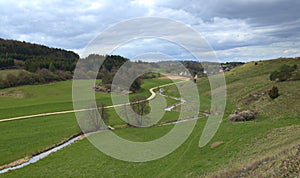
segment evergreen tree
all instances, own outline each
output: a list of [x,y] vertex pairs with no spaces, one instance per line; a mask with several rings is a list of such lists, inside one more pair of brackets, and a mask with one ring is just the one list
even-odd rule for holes
[[49,66],[49,70],[52,72],[55,72],[56,70],[56,69],[53,63],[51,62]]

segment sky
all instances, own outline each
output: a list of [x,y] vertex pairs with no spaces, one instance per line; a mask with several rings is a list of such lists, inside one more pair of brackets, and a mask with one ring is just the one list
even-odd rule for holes
[[[281,57],[291,57],[300,56],[300,15],[299,10],[300,4],[299,0],[204,0],[133,0],[129,1],[113,0],[74,0],[70,1],[62,0],[0,0],[0,38],[18,40],[47,45],[47,46],[72,50],[83,56],[87,46],[104,31],[115,25],[130,19],[145,17],[153,17],[166,18],[179,22],[196,31],[207,43],[220,61],[248,61],[270,59]],[[134,58],[137,54],[153,52],[159,52],[177,59],[188,59],[191,55],[183,48],[160,39],[142,39],[131,41],[123,45],[112,53],[122,55],[129,58]],[[133,31],[134,27],[122,29],[116,32],[115,38]],[[160,24],[161,32],[168,30],[176,30]]]

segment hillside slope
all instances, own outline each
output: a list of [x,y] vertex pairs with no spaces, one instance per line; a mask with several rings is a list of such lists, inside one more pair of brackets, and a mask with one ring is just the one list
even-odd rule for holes
[[[296,65],[300,66],[300,59],[286,58],[280,58],[280,59],[265,61],[248,63],[242,66],[236,68],[227,73],[226,72],[227,89],[228,95],[228,99],[230,103],[234,108],[249,109],[256,110],[260,112],[261,116],[271,119],[278,119],[284,117],[298,117],[300,114],[300,81],[295,81],[275,82],[270,80],[269,77],[272,72],[278,70],[282,65],[286,65],[291,66]],[[268,96],[268,92],[273,86],[277,86],[279,90],[279,97],[273,100]]]
[[[288,59],[283,58],[273,60],[257,62],[251,62],[225,73],[227,84],[228,103],[227,108],[227,116],[237,109],[246,110],[250,109],[260,112],[258,122],[265,122],[269,124],[273,124],[274,128],[255,129],[256,132],[261,132],[259,137],[253,137],[251,143],[241,152],[237,153],[236,158],[230,164],[219,169],[218,173],[209,174],[206,176],[213,177],[273,177],[285,177],[300,175],[299,164],[299,157],[296,156],[298,147],[300,143],[299,131],[300,115],[300,81],[292,81],[278,82],[270,81],[269,77],[272,72],[277,70],[283,65],[291,66],[296,65],[300,66],[300,60],[291,58]],[[279,90],[279,97],[275,99],[271,99],[268,95],[268,90],[273,86],[277,86]],[[276,122],[289,122],[294,121],[296,123],[275,128]],[[223,122],[229,122],[226,116]]]
[[[295,91],[300,86],[300,81],[293,81],[278,83],[269,81],[269,74],[273,71],[278,69],[283,64],[291,65],[295,63],[299,64],[299,61],[294,59],[279,59],[275,60],[258,62],[258,64],[252,63],[248,63],[225,73],[227,84],[227,95],[228,93],[226,113],[218,131],[209,144],[202,148],[198,147],[200,137],[207,120],[207,118],[199,119],[196,126],[188,139],[177,149],[169,155],[160,159],[148,162],[140,163],[136,163],[121,161],[108,156],[98,150],[90,144],[86,138],[36,163],[18,170],[13,171],[3,175],[3,177],[94,177],[212,177],[216,176],[223,177],[245,176],[252,177],[258,173],[263,172],[253,172],[256,170],[265,170],[260,164],[272,160],[280,164],[281,155],[289,157],[294,153],[293,148],[300,144],[300,120],[296,115],[300,101],[298,98],[300,93]],[[173,127],[171,124],[167,126],[144,128],[132,128],[116,129],[114,133],[129,140],[142,142],[161,137]],[[228,121],[228,117],[236,108],[247,109],[255,108],[261,113],[256,121],[235,123]],[[198,85],[201,103],[200,110],[209,110],[210,106],[210,90],[209,81],[205,78],[199,80]],[[280,96],[274,100],[270,100],[264,95],[257,100],[249,104],[245,102],[249,96],[266,90],[275,85],[279,87]],[[176,88],[170,87],[164,91],[169,95],[176,95]],[[283,105],[289,102],[290,99],[294,99],[287,109]],[[274,107],[278,112],[269,111],[269,107]],[[222,142],[223,144],[216,146],[212,146]],[[292,151],[283,152],[287,149]],[[279,165],[279,169],[273,170],[276,172],[280,169]],[[119,117],[115,115],[112,117]]]

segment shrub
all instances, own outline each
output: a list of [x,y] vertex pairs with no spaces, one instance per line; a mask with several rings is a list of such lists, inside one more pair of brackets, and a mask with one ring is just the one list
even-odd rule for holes
[[297,71],[292,77],[291,79],[294,80],[300,80],[300,71]]
[[18,80],[16,76],[12,74],[8,74],[6,78],[7,83],[8,81],[8,86],[12,87],[17,85],[17,80]]
[[229,117],[229,120],[233,122],[242,122],[256,120],[257,116],[258,116],[258,112],[257,111],[253,111],[248,110],[244,111],[235,111],[233,115],[232,113]]
[[280,71],[275,71],[271,73],[269,77],[271,81],[280,81],[278,82],[283,81],[290,80],[294,71],[297,70],[297,65],[291,66],[286,65],[282,65],[279,70]]
[[17,86],[18,85],[20,86],[21,85],[34,84],[32,77],[32,74],[30,73],[26,73],[28,72],[21,71],[18,76]]
[[274,99],[278,97],[279,95],[279,91],[278,87],[274,86],[268,91],[269,98],[270,97],[272,99]]
[[72,77],[73,77],[71,72],[67,71],[64,71],[58,70],[53,74],[57,75],[59,80],[64,80],[62,81],[72,79]]
[[57,81],[59,77],[47,69],[43,69],[39,70],[36,72],[39,76],[45,80],[45,82],[48,82]]

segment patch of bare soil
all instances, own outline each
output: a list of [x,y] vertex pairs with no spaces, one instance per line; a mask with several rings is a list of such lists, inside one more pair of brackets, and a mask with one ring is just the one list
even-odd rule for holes
[[211,148],[215,148],[223,144],[225,142],[220,141],[216,141],[218,142],[215,142],[211,144]]
[[24,98],[25,94],[20,91],[14,90],[10,91],[8,91],[0,92],[0,97],[9,97],[20,98]]
[[190,78],[181,76],[173,76],[169,75],[169,76],[160,77],[161,79],[165,79],[178,80],[182,80],[186,81],[190,80]]

